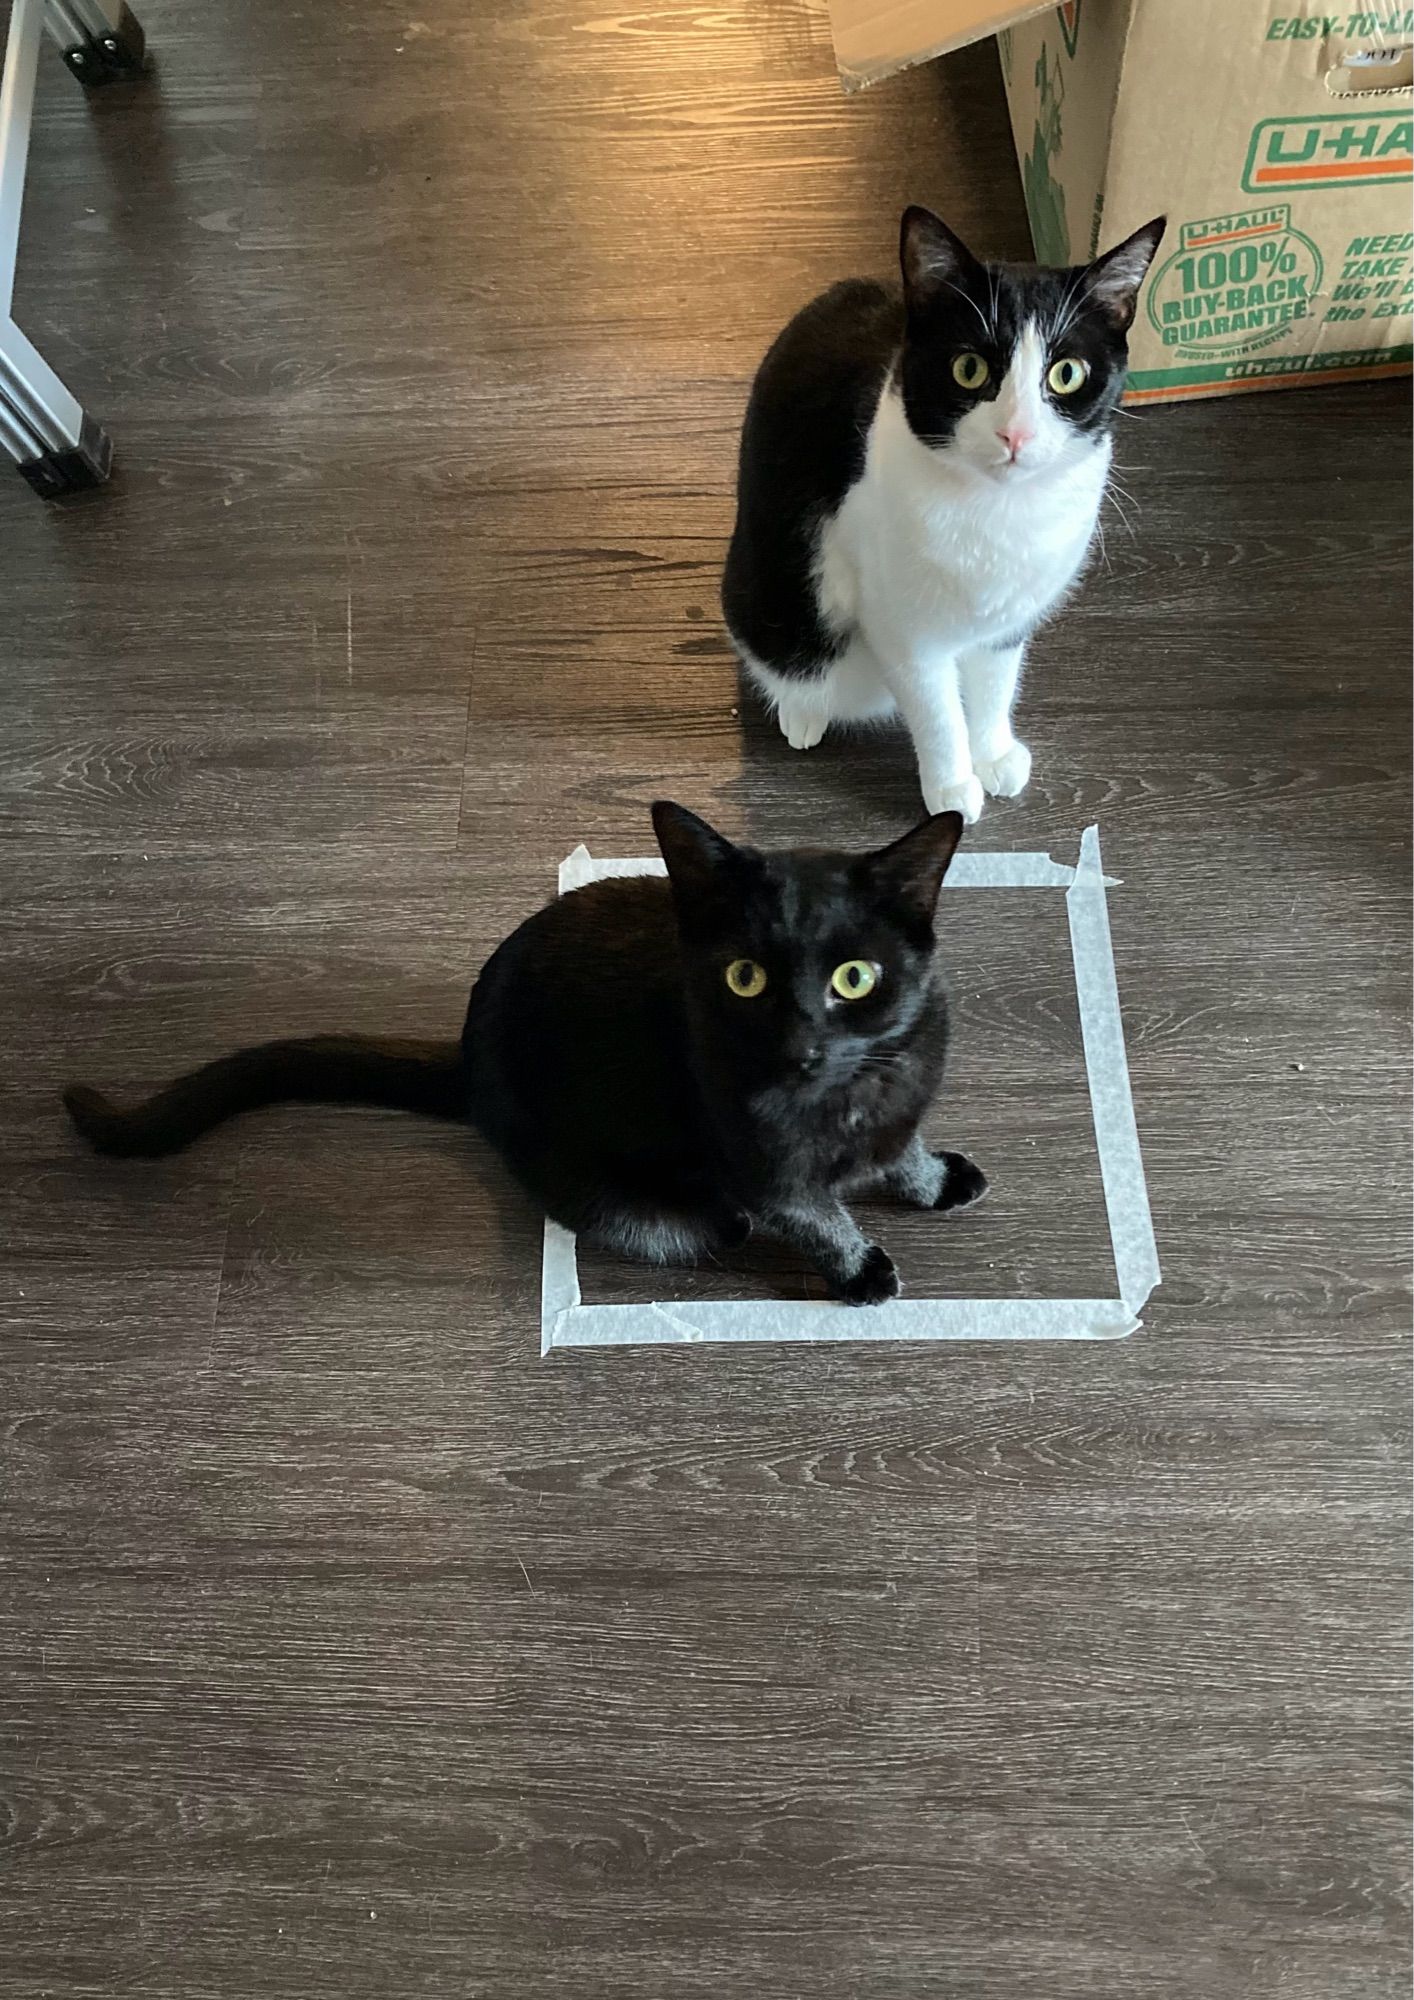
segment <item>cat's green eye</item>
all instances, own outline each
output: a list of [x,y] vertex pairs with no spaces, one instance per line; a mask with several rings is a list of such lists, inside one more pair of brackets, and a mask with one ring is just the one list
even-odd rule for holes
[[952,364],[953,379],[963,388],[970,391],[980,390],[988,382],[990,371],[986,358],[975,352],[967,352],[957,355]]
[[840,998],[851,1001],[860,999],[871,993],[878,984],[882,968],[870,962],[852,959],[837,966],[830,977],[830,987]]
[[1089,372],[1088,365],[1078,357],[1065,357],[1054,362],[1048,371],[1047,382],[1052,391],[1059,396],[1068,396],[1079,390],[1088,378]]
[[725,978],[730,990],[740,998],[753,998],[759,996],[767,984],[767,976],[764,968],[756,962],[744,958],[731,962],[726,969]]

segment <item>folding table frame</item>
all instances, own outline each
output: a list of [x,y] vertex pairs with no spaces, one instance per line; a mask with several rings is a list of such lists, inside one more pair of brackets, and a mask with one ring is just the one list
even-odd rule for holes
[[45,35],[56,44],[69,71],[90,88],[142,73],[145,63],[143,31],[123,0],[12,0],[0,99],[0,441],[30,485],[46,498],[101,484],[109,474],[112,447],[108,435],[61,380],[15,322],[12,309],[16,259],[40,47]]

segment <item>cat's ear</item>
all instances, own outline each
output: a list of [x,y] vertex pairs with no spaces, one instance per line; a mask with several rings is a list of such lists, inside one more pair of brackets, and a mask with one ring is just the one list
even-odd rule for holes
[[900,906],[931,925],[941,886],[962,834],[964,821],[957,811],[933,815],[897,841],[867,858],[871,880]]
[[962,277],[978,269],[978,260],[936,214],[921,206],[912,205],[903,214],[900,232],[900,259],[906,300],[910,308],[927,304],[949,285],[956,286]]
[[740,861],[740,851],[701,818],[673,801],[656,801],[651,809],[655,834],[675,890],[688,898],[699,898],[721,885],[723,879]]
[[1121,331],[1127,331],[1135,316],[1139,288],[1147,272],[1165,231],[1166,217],[1160,216],[1145,224],[1088,268],[1085,285],[1086,297]]

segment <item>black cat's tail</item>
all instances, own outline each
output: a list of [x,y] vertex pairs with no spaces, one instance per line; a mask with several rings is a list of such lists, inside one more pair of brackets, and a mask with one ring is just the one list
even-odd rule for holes
[[103,1155],[155,1158],[174,1152],[236,1113],[289,1101],[368,1104],[450,1118],[467,1115],[467,1089],[460,1046],[454,1042],[421,1042],[350,1036],[325,1036],[270,1042],[227,1055],[179,1078],[129,1110],[117,1106],[95,1089],[77,1084],[63,1092],[63,1102],[76,1128]]

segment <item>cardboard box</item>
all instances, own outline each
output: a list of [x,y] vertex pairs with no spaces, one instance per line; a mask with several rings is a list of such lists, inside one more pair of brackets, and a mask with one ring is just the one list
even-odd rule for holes
[[996,31],[1036,253],[1044,263],[1082,263],[1157,213],[1167,212],[1170,228],[1143,291],[1131,340],[1130,401],[1157,401],[1409,372],[1414,298],[1410,186],[1414,170],[1414,6],[1321,7],[1308,0],[1077,0],[1041,9],[989,0],[830,0],[837,55],[848,88]]

